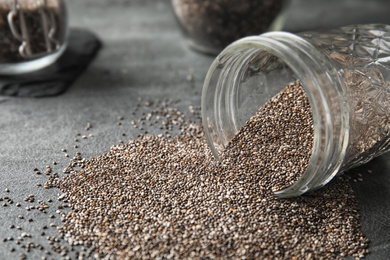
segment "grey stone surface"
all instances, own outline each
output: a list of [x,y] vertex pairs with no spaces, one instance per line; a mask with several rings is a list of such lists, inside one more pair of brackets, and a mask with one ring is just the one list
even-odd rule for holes
[[[46,190],[36,184],[45,182],[46,176],[34,174],[33,169],[37,166],[41,171],[55,160],[59,164],[53,168],[59,173],[69,160],[60,149],[67,149],[71,157],[77,150],[87,157],[103,153],[120,140],[133,139],[136,135],[129,126],[130,114],[139,98],[162,99],[170,98],[182,100],[179,104],[184,110],[190,105],[199,106],[203,79],[213,58],[196,53],[188,49],[172,14],[168,1],[140,0],[67,0],[71,26],[86,28],[95,32],[103,42],[103,48],[90,66],[66,93],[60,96],[40,99],[0,97],[0,197],[9,196],[15,203],[8,207],[0,207],[0,259],[18,259],[21,251],[14,241],[2,242],[3,238],[10,237],[17,238],[23,232],[29,232],[33,238],[24,241],[42,244],[46,251],[50,249],[46,236],[59,234],[54,227],[50,227],[45,231],[46,235],[41,237],[42,226],[48,226],[50,222],[60,224],[60,218],[49,219],[49,215],[55,212],[58,202],[54,200],[45,215],[34,210],[27,212],[25,207],[32,204],[23,201],[24,197],[30,194],[35,194],[37,200],[56,199],[58,190]],[[390,155],[387,154],[354,171],[363,174],[364,182],[352,183],[358,197],[363,229],[371,241],[370,248],[371,252],[367,259],[390,259],[390,253]],[[287,17],[286,30],[294,31],[356,23],[375,22],[390,23],[390,17],[385,13],[390,9],[387,1],[348,0],[344,1],[310,1],[298,0],[291,3]],[[94,137],[82,140],[79,148],[73,148],[76,133],[86,134],[93,133]],[[28,259],[39,259],[44,253],[34,248],[28,255]],[[119,115],[125,117],[122,127],[117,125]],[[21,226],[23,231],[8,228],[12,224]],[[84,127],[89,121],[93,127],[90,131],[85,131]],[[23,205],[19,208],[13,205],[19,201]],[[52,254],[50,258],[60,258],[59,254]],[[18,214],[23,214],[25,219],[18,219]],[[16,247],[16,252],[9,252],[12,247]],[[192,80],[187,79],[188,74],[192,76]],[[125,138],[121,133],[128,133]],[[7,187],[11,192],[4,192]],[[28,222],[29,217],[35,221]]]

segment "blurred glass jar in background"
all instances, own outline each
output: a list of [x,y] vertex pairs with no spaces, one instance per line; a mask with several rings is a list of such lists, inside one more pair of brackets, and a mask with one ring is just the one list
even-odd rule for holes
[[40,69],[55,62],[66,48],[67,24],[67,15],[64,0],[0,0],[0,75],[12,75],[30,72]]
[[284,19],[284,11],[288,1],[284,0],[183,0],[172,0],[172,4],[174,12],[181,26],[188,38],[190,47],[198,51],[210,54],[217,54],[228,45],[236,40],[246,36],[257,35],[267,31],[280,30],[282,27]]

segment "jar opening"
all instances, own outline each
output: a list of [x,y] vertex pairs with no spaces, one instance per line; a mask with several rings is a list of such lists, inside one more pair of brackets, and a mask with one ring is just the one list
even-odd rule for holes
[[[327,61],[307,42],[301,38],[287,33],[269,33],[261,36],[248,37],[234,43],[224,50],[213,63],[206,78],[202,98],[202,116],[206,137],[214,155],[218,159],[221,152],[252,115],[272,97],[290,83],[299,80],[302,84],[307,94],[312,110],[314,122],[314,141],[311,158],[307,169],[298,182],[283,190],[276,192],[275,195],[281,197],[290,197],[299,195],[311,190],[325,185],[337,172],[345,155],[346,146],[348,139],[348,123],[348,108],[343,99],[342,86],[337,73]],[[347,133],[341,136],[340,132]]]

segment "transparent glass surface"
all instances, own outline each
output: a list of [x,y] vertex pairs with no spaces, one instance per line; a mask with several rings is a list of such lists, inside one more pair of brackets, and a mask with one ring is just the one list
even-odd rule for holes
[[292,197],[321,187],[327,183],[339,172],[366,162],[389,150],[390,129],[389,124],[390,117],[389,78],[390,46],[389,35],[390,27],[383,25],[356,25],[332,30],[316,32],[308,32],[297,35],[280,32],[273,32],[240,40],[227,47],[216,59],[207,74],[202,95],[202,116],[206,137],[216,158],[245,123],[267,100],[289,83],[295,80],[300,80],[308,96],[312,109],[314,125],[314,141],[312,155],[307,169],[298,182],[286,189],[276,192],[277,197]]
[[67,15],[64,0],[2,0],[0,3],[0,74],[19,74],[37,70],[52,63],[59,57],[66,47],[67,27]]
[[350,111],[350,139],[345,160],[343,164],[344,169],[352,168],[368,161],[375,157],[387,152],[390,148],[390,34],[390,26],[373,24],[371,25],[358,25],[320,32],[309,32],[299,35],[310,42],[332,60],[345,84]]

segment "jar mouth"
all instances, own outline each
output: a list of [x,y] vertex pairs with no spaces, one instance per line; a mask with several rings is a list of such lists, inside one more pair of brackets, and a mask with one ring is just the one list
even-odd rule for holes
[[[343,83],[331,61],[310,43],[301,37],[285,32],[271,32],[258,36],[246,37],[228,46],[213,62],[206,77],[202,94],[202,120],[207,141],[212,152],[216,159],[220,159],[219,154],[244,124],[258,109],[265,102],[289,83],[299,80],[304,88],[309,100],[312,110],[314,130],[314,136],[312,152],[308,166],[299,180],[292,185],[273,194],[278,197],[294,197],[321,187],[327,183],[337,174],[345,157],[349,136],[349,110]],[[259,84],[261,88],[255,88],[259,95],[257,96],[251,93],[249,99],[262,99],[259,106],[254,106],[253,111],[249,113],[244,120],[238,121],[239,117],[245,116],[238,104],[243,102],[238,92],[244,92],[245,88],[249,88],[250,84]],[[264,75],[249,83],[243,79],[248,71],[248,62],[258,57],[260,63],[264,61],[264,66],[259,69],[266,70]],[[276,90],[270,90],[268,86],[280,84]],[[281,74],[280,78],[271,74]],[[248,100],[248,107],[253,106]]]

